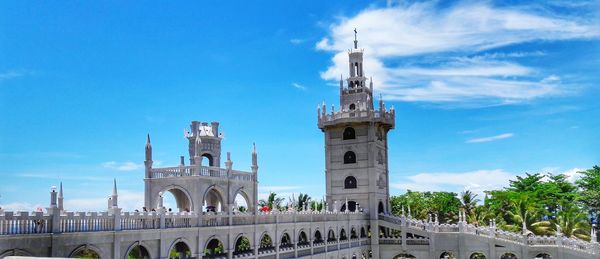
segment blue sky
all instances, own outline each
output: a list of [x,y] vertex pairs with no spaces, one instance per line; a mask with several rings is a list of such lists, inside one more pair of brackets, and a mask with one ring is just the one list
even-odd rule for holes
[[114,178],[118,180],[121,206],[127,209],[141,208],[143,201],[143,160],[146,133],[151,133],[155,159],[160,166],[177,165],[179,155],[188,155],[183,130],[192,120],[219,121],[225,134],[223,151],[231,151],[235,169],[250,170],[252,142],[256,142],[259,154],[260,196],[273,190],[285,196],[304,191],[318,198],[324,194],[324,155],[322,134],[316,126],[316,105],[324,101],[337,104],[337,83],[340,73],[346,75],[347,49],[352,47],[353,28],[359,29],[359,45],[365,49],[365,73],[374,79],[376,92],[396,108],[396,129],[390,133],[390,182],[392,195],[412,190],[482,190],[503,187],[511,177],[528,172],[573,173],[599,163],[600,96],[599,2],[539,1],[535,3],[515,1],[402,2],[368,1],[336,2],[277,1],[267,2],[226,1],[135,4],[121,1],[92,3],[2,1],[0,7],[0,207],[24,210],[47,206],[49,187],[63,181],[68,210],[103,210]]

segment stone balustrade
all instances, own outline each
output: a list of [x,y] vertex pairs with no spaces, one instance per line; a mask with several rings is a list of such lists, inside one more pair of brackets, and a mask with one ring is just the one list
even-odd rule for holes
[[[306,222],[322,222],[356,220],[367,220],[369,215],[359,212],[333,212],[301,211],[289,211],[257,212],[255,216],[251,213],[234,212],[230,214],[209,212],[200,214],[190,212],[181,212],[177,213],[156,211],[148,212],[121,212],[117,210],[109,212],[64,212],[55,214],[39,212],[30,213],[26,212],[3,212],[0,216],[0,235],[22,235],[44,233],[60,233],[106,231],[178,228],[249,225],[258,224],[272,224]],[[57,222],[57,227],[54,231],[52,222]]]
[[[600,254],[600,244],[567,237],[561,235],[553,236],[525,236],[521,234],[499,230],[494,227],[484,226],[477,226],[463,222],[456,224],[440,224],[436,222],[427,222],[403,216],[401,217],[380,214],[379,219],[390,223],[398,225],[398,229],[405,227],[412,229],[416,229],[425,230],[430,233],[456,233],[467,234],[490,237],[500,241],[509,242],[520,245],[533,247],[540,246],[552,246],[575,250],[594,255]],[[402,239],[399,237],[382,237],[379,239],[381,244],[402,244]],[[424,244],[429,242],[419,239],[414,239],[410,243],[407,238],[407,245]]]
[[339,111],[335,112],[319,114],[318,119],[318,126],[321,128],[326,125],[338,123],[340,119],[341,120],[350,120],[359,119],[361,120],[370,119],[374,121],[379,121],[391,125],[395,125],[395,114],[394,110],[389,111],[383,110],[369,110],[367,109],[365,110]]
[[237,170],[229,170],[225,168],[204,166],[191,165],[189,166],[165,167],[166,168],[151,168],[151,178],[162,179],[160,178],[179,177],[187,177],[196,176],[207,177],[222,178],[226,179],[229,177],[230,180],[245,181],[253,181],[255,176],[251,173]]

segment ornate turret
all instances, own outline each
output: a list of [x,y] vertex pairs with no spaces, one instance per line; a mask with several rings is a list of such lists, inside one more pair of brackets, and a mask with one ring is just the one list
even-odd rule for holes
[[199,165],[202,163],[202,158],[204,157],[208,159],[208,164],[202,164],[202,166],[220,167],[221,141],[224,135],[219,130],[219,122],[210,122],[210,126],[208,122],[191,121],[190,132],[186,131],[185,135],[189,142],[189,148],[190,164]]

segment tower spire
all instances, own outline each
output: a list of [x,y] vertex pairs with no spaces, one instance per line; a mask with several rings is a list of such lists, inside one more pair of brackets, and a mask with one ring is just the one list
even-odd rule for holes
[[61,181],[59,186],[58,201],[58,209],[62,211],[63,209],[64,211],[64,205],[63,200],[64,202],[63,188],[62,183]]
[[146,161],[152,161],[152,148],[150,139],[150,135],[148,133],[147,135],[147,142],[145,148],[145,155]]

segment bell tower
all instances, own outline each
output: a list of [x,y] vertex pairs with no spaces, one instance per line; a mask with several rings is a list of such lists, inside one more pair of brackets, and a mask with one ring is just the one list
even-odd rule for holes
[[348,51],[349,59],[349,75],[345,81],[340,78],[340,106],[337,111],[333,104],[329,113],[325,103],[317,108],[318,118],[318,127],[324,132],[326,176],[326,198],[330,210],[349,211],[363,210],[369,213],[372,219],[376,219],[379,213],[388,213],[389,207],[388,149],[387,134],[395,126],[395,112],[393,107],[388,111],[383,101],[379,100],[379,106],[376,110],[373,104],[373,81],[369,80],[369,86],[363,70],[363,50],[358,48],[358,43],[355,30],[354,48]]
[[[189,149],[190,165],[196,165],[201,164],[203,166],[220,167],[221,146],[221,142],[223,135],[219,131],[219,122],[210,122],[210,126],[208,122],[192,121],[190,126],[191,132],[186,131],[185,135],[189,142]],[[208,159],[208,163],[202,164],[202,158],[204,157]]]

